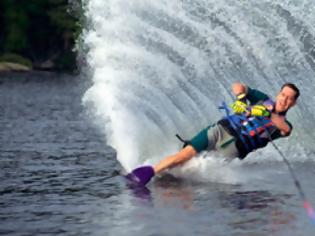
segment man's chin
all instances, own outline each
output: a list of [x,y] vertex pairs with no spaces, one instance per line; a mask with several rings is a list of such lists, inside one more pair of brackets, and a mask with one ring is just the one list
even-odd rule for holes
[[287,109],[282,109],[278,112],[281,113],[285,113],[289,110]]
[[287,109],[282,107],[280,108],[276,108],[276,112],[280,113],[288,111],[287,110]]

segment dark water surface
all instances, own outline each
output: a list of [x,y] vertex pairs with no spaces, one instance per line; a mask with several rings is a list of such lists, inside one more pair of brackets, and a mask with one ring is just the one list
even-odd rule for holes
[[[145,189],[129,189],[120,175],[120,166],[116,159],[115,151],[107,146],[103,136],[87,117],[81,104],[81,98],[88,85],[83,80],[70,76],[50,74],[12,75],[1,75],[0,98],[0,235],[7,235],[172,235],[252,235],[314,235],[315,230],[309,222],[290,178],[285,171],[285,167],[280,163],[244,166],[244,171],[255,172],[263,168],[270,170],[271,176],[265,180],[254,180],[249,184],[238,184],[200,183],[177,179],[171,176],[165,176],[155,181]],[[303,181],[303,187],[307,189],[315,189],[311,180],[314,176],[313,166],[301,163],[296,169],[299,176]],[[308,195],[313,202],[315,194],[313,190],[307,190]]]

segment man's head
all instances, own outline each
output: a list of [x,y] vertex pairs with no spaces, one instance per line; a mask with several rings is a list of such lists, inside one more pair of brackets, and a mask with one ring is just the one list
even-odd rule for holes
[[285,83],[281,88],[281,89],[277,96],[276,95],[276,100],[275,111],[280,113],[281,112],[285,112],[295,105],[300,93],[299,89],[293,84],[291,83]]

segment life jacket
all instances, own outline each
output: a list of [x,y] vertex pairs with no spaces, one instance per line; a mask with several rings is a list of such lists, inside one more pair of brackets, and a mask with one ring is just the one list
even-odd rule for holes
[[227,107],[224,102],[220,108],[226,110],[226,116],[217,123],[221,124],[232,136],[236,137],[236,145],[238,149],[240,154],[239,158],[242,159],[250,152],[259,148],[265,147],[270,140],[272,135],[277,129],[269,117],[260,116],[256,116],[246,117],[245,114],[236,114],[230,115]]

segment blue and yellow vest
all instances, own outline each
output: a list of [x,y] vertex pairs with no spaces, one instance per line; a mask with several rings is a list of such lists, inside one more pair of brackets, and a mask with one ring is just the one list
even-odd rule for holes
[[239,152],[239,158],[242,159],[249,153],[259,148],[265,147],[270,140],[275,138],[274,134],[280,132],[274,125],[269,117],[250,117],[248,118],[244,115],[238,115],[234,114],[224,118],[217,122],[224,127],[227,131],[229,133],[236,138],[235,142]]
[[[219,121],[218,120],[218,124],[222,125],[228,133],[235,137],[235,143],[237,148],[239,152],[239,158],[241,159],[245,158],[247,154],[259,148],[265,147],[271,139],[272,140],[282,137],[279,129],[274,125],[269,117],[259,117],[257,116],[247,117],[241,114],[234,114],[232,115],[228,115]],[[272,102],[272,100],[265,94],[258,90],[248,88],[248,92],[247,97],[251,105],[259,104],[263,104],[265,102]],[[291,123],[286,120],[289,126],[292,128]],[[285,116],[285,114],[282,115]]]

